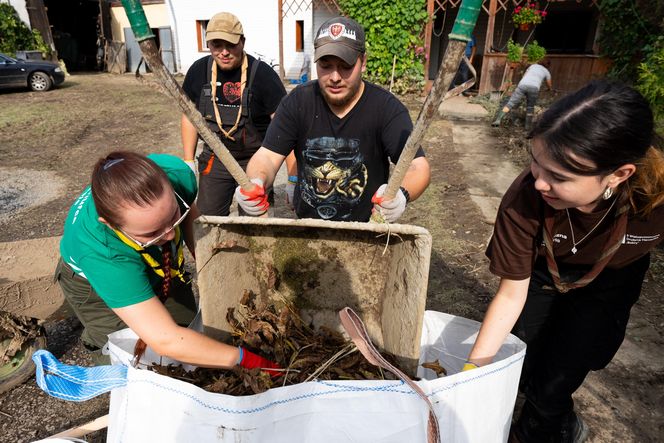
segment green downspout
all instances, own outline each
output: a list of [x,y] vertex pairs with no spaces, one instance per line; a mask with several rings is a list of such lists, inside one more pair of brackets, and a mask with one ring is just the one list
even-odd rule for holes
[[452,31],[449,35],[449,39],[467,42],[471,41],[474,28],[478,18],[483,0],[463,0],[456,18],[454,24]]
[[155,37],[149,25],[143,8],[141,4],[140,0],[122,0],[122,3],[136,39],[139,42]]

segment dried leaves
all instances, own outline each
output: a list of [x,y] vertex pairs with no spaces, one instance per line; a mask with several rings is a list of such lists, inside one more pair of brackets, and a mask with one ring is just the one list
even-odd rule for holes
[[275,361],[285,368],[283,375],[273,378],[258,369],[249,370],[238,367],[228,370],[200,368],[187,374],[181,367],[152,366],[155,372],[190,382],[208,391],[233,395],[249,395],[263,392],[274,387],[296,384],[316,379],[333,380],[396,379],[392,374],[385,373],[379,368],[370,364],[359,352],[355,346],[344,338],[339,332],[322,327],[315,331],[303,322],[292,306],[287,304],[278,310],[272,305],[262,308],[256,307],[254,294],[246,291],[237,309],[230,308],[226,317],[233,330],[234,343]]
[[0,312],[0,342],[5,341],[2,347],[0,357],[0,366],[10,361],[18,351],[20,351],[24,344],[29,342],[41,334],[41,329],[37,319],[12,314],[5,312]]
[[445,368],[441,366],[441,365],[438,359],[434,360],[436,361],[430,362],[426,362],[420,365],[426,369],[430,369],[434,371],[436,373],[437,377],[446,376],[447,372]]

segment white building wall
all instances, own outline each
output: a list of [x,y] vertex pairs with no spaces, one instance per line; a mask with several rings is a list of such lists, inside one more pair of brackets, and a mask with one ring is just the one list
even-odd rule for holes
[[[306,11],[299,11],[295,14],[290,14],[284,18],[283,30],[284,65],[285,75],[287,79],[299,79],[305,56],[309,56],[309,79],[313,79],[317,78],[314,60],[314,38],[320,26],[327,20],[339,15],[339,12],[333,12],[325,7],[315,8],[312,1],[310,2]],[[297,20],[304,20],[304,52],[296,52],[295,39],[296,23]]]
[[316,8],[313,13],[313,19],[311,41],[312,50],[311,48],[312,59],[311,57],[312,65],[312,78],[317,78],[315,66],[315,63],[313,63],[313,41],[318,30],[322,24],[331,19],[340,15],[338,12],[332,12],[328,9],[324,7]]
[[268,62],[278,63],[279,56],[278,5],[277,0],[228,0],[213,2],[202,0],[167,0],[170,14],[178,21],[171,26],[176,29],[177,47],[179,51],[179,71],[185,73],[196,60],[208,54],[208,50],[198,51],[197,31],[196,20],[208,20],[215,14],[219,12],[229,12],[237,16],[242,23],[246,41],[244,50],[253,55],[259,54]]
[[[143,5],[143,7],[148,23],[151,28],[167,27],[171,26],[170,19],[166,7],[162,4],[157,4],[153,5]],[[111,7],[111,26],[113,38],[115,40],[125,42],[124,29],[127,28],[132,28],[124,9],[122,6]]]
[[17,12],[20,19],[31,29],[31,26],[28,13],[26,7],[26,0],[0,0],[0,3],[5,3],[10,5],[14,7]]
[[[305,59],[305,55],[309,57],[309,79],[311,79],[311,69],[313,66],[313,33],[312,29],[313,23],[313,9],[310,4],[306,11],[300,11],[295,14],[289,14],[283,21],[283,45],[284,57],[283,57],[285,76],[288,79],[298,79]],[[304,25],[304,32],[303,51],[300,52],[296,51],[296,21],[302,20]]]

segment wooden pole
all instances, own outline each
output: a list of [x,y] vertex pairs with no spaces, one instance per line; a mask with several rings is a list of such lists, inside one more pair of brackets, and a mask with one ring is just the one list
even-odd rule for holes
[[450,40],[436,78],[417,119],[412,132],[406,142],[397,164],[394,169],[384,193],[385,200],[394,198],[409,167],[411,162],[419,148],[428,127],[433,118],[436,109],[440,104],[443,96],[451,83],[458,70],[459,65],[465,50],[467,42],[458,40]]
[[109,415],[106,415],[84,424],[64,431],[54,435],[48,437],[49,439],[54,438],[79,438],[96,431],[106,428],[108,424]]
[[284,62],[283,51],[283,0],[277,0],[278,6],[278,29],[279,37],[278,35],[279,49],[279,77],[283,80],[285,76]]
[[[493,52],[494,35],[495,25],[495,19],[497,11],[497,0],[490,0],[489,9],[489,13],[487,29],[487,33],[485,41],[484,52],[485,55]],[[480,77],[479,90],[479,95],[488,92],[492,92],[487,90],[491,84],[491,77],[489,70],[490,64],[483,60]]]
[[394,82],[395,70],[397,57],[396,53],[393,58],[393,63],[391,75],[389,90],[391,93],[393,86]]
[[425,54],[424,77],[425,81],[424,85],[426,94],[429,91],[430,87],[430,82],[429,73],[430,67],[431,45],[432,32],[434,20],[434,0],[427,0],[427,9],[428,19],[425,28],[424,44],[425,50]]

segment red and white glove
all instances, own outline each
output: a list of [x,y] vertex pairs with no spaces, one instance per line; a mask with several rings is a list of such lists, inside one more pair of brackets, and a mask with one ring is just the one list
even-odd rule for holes
[[239,185],[235,191],[235,197],[239,206],[247,215],[254,216],[260,216],[266,213],[269,207],[263,181],[259,178],[255,178],[250,181],[255,184],[254,188],[249,191],[244,191]]
[[387,222],[395,223],[405,210],[407,202],[407,199],[402,190],[400,188],[395,196],[396,197],[390,200],[384,200],[383,197],[387,184],[383,184],[378,189],[372,198],[372,203],[374,203],[374,210],[379,212]]
[[238,347],[239,351],[239,359],[238,364],[242,367],[248,369],[259,368],[273,377],[281,375],[282,371],[275,371],[272,369],[281,369],[281,367],[276,363],[272,361],[251,352],[241,347]]

